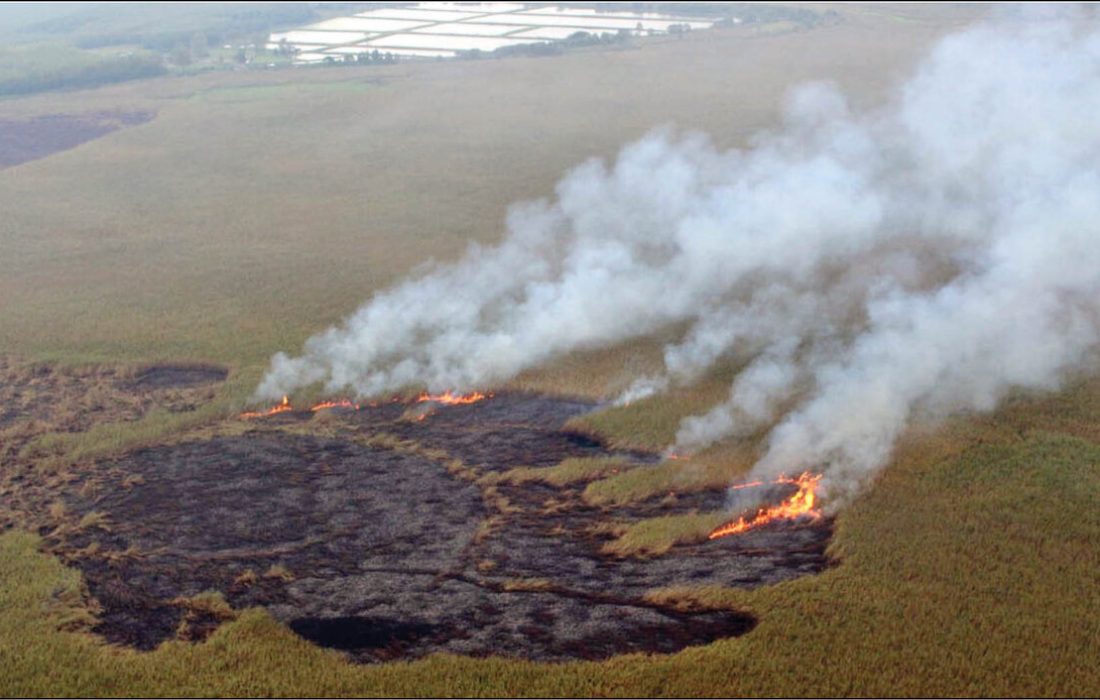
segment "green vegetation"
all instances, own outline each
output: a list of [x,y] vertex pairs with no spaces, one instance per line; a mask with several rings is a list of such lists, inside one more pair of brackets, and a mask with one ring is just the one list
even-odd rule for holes
[[[696,17],[727,19],[737,18],[746,23],[790,22],[806,27],[810,27],[826,19],[834,19],[837,13],[791,5],[759,3],[668,2],[641,3],[643,11],[652,12],[671,13]],[[616,10],[616,3],[596,3],[596,8],[612,12]]]
[[211,46],[242,36],[264,36],[272,28],[289,27],[318,20],[322,17],[306,3],[228,3],[180,3],[165,5],[150,3],[134,3],[123,5],[90,4],[73,6],[69,11],[34,23],[23,23],[10,38],[35,37],[63,38],[85,48],[126,45],[138,45],[155,52],[168,53],[181,44],[189,46],[196,34],[202,34]]
[[[63,5],[56,3],[37,12],[19,8],[0,8],[0,35],[5,43],[0,52],[0,96],[25,94],[62,89],[79,89],[159,75],[171,70],[180,73],[238,67],[250,62],[262,66],[289,65],[289,58],[262,48],[270,30],[310,23],[333,12],[318,12],[306,3],[147,3]],[[36,14],[42,17],[38,22],[31,18]]]
[[561,41],[539,43],[500,47],[490,52],[486,52],[476,49],[459,52],[462,58],[473,59],[489,56],[496,58],[519,56],[556,56],[566,50],[579,48],[605,46],[623,46],[630,45],[632,36],[630,30],[621,29],[615,33],[592,33],[585,31],[578,31]]

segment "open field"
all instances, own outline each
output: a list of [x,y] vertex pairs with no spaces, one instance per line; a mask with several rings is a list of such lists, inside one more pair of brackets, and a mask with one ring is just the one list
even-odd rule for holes
[[7,215],[0,228],[5,254],[0,261],[0,344],[12,354],[80,359],[202,359],[240,365],[264,362],[274,349],[295,347],[308,335],[349,312],[373,290],[390,284],[427,258],[448,259],[462,251],[469,240],[492,241],[501,235],[506,207],[517,200],[546,196],[564,171],[590,156],[611,156],[623,144],[662,124],[706,131],[723,147],[739,143],[753,130],[773,122],[785,90],[794,82],[830,77],[866,101],[875,99],[944,26],[919,24],[902,36],[886,36],[855,20],[810,32],[756,38],[734,29],[703,32],[682,40],[668,39],[642,49],[582,52],[563,57],[246,75],[209,75],[115,86],[88,93],[43,95],[2,104],[4,118],[111,108],[154,110],[158,118],[49,158],[0,172],[0,203]]
[[[578,353],[526,374],[482,404],[441,408],[423,422],[401,401],[354,412],[291,412],[252,422],[236,419],[273,351],[290,350],[429,259],[452,260],[472,241],[497,241],[510,203],[550,195],[562,172],[591,156],[606,157],[658,124],[705,131],[722,147],[744,145],[754,130],[774,124],[787,87],[804,80],[833,79],[860,104],[876,104],[933,39],[972,16],[967,9],[841,7],[842,21],[808,31],[761,34],[735,27],[543,58],[160,78],[104,88],[0,101],[0,124],[93,114],[150,114],[152,119],[0,171],[0,498],[0,695],[1096,695],[1100,689],[1100,511],[1100,382],[1080,378],[1059,396],[1019,395],[992,416],[964,416],[911,430],[874,486],[827,523],[706,544],[704,535],[723,520],[723,486],[747,470],[758,453],[757,437],[722,443],[687,460],[659,460],[679,420],[723,397],[739,367],[734,361],[687,390],[577,417],[657,364],[665,335],[609,350]],[[415,587],[390,570],[374,601],[395,616],[425,611],[426,625],[365,630],[320,619],[354,619],[363,601],[347,594],[322,611],[309,596],[375,586],[348,572],[380,523],[394,523],[392,541],[368,554],[379,570],[412,549],[419,558]],[[515,614],[536,629],[599,607],[627,606],[631,625],[675,644],[647,648],[593,615],[578,634],[603,639],[605,653],[586,656],[532,632],[510,639],[514,658],[475,658],[500,647]],[[350,485],[380,463],[387,493],[426,488],[437,506],[349,501]],[[269,475],[267,487],[249,486],[245,464]],[[224,530],[252,548],[208,539]],[[464,623],[485,631],[483,638],[454,634]]]

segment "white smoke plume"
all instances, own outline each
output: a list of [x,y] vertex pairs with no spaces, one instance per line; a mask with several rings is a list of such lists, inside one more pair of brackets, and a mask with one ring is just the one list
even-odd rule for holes
[[1100,29],[1080,10],[1074,18],[1002,17],[943,39],[883,108],[855,114],[835,87],[811,84],[792,93],[781,129],[757,135],[748,149],[719,152],[702,136],[659,131],[624,149],[612,167],[592,160],[571,171],[557,186],[555,199],[513,206],[505,239],[495,247],[472,247],[458,263],[439,266],[372,299],[341,325],[309,339],[300,358],[277,354],[256,395],[270,399],[315,382],[366,397],[424,382],[431,391],[483,388],[568,351],[605,346],[686,322],[687,335],[665,351],[665,375],[639,379],[627,400],[691,381],[724,357],[735,354],[748,360],[725,403],[682,423],[676,450],[697,450],[719,439],[772,427],[756,476],[824,469],[834,492],[851,488],[887,460],[895,440],[913,416],[990,409],[1013,387],[1055,388],[1067,372],[1096,360],[1100,326]]

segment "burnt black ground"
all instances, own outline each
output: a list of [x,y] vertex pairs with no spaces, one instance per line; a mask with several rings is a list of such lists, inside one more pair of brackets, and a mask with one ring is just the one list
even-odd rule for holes
[[134,388],[143,388],[154,389],[174,387],[187,387],[217,383],[225,380],[228,376],[228,370],[222,367],[210,365],[181,365],[163,364],[150,367],[137,374],[133,382]]
[[[676,612],[643,601],[650,589],[681,585],[757,586],[823,569],[830,524],[771,528],[702,544],[679,547],[660,557],[616,559],[600,554],[603,541],[591,528],[609,517],[623,520],[722,505],[723,493],[698,494],[612,511],[585,506],[572,490],[536,484],[499,487],[513,509],[502,514],[476,484],[447,472],[453,457],[481,474],[522,465],[547,467],[568,457],[612,454],[596,441],[561,429],[567,418],[590,409],[589,403],[510,393],[468,406],[438,407],[425,421],[407,420],[408,406],[396,402],[331,415],[317,427],[308,412],[281,414],[258,422],[244,434],[144,449],[102,464],[82,483],[74,484],[65,501],[75,514],[105,513],[106,525],[56,535],[52,544],[84,572],[90,592],[103,608],[97,630],[109,640],[148,649],[171,637],[199,638],[216,625],[184,600],[207,591],[219,591],[235,609],[260,604],[302,636],[366,661],[416,657],[439,650],[479,656],[497,654],[543,660],[596,659],[631,651],[667,652],[747,632],[755,620],[737,611]],[[417,443],[395,448],[393,441],[364,444],[381,433]],[[567,507],[552,514],[539,512],[548,497],[566,501]],[[308,433],[316,427],[330,430],[329,438]]]
[[0,119],[0,169],[45,157],[55,152],[64,151],[122,128],[138,125],[150,120],[156,115],[149,111],[102,111],[79,114],[49,114],[36,116],[29,119]]

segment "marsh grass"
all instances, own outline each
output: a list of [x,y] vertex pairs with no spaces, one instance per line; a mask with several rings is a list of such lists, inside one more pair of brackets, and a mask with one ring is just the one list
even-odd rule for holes
[[642,465],[590,483],[585,487],[582,496],[586,502],[595,505],[615,505],[633,502],[661,495],[723,488],[731,484],[751,467],[754,447],[734,443],[720,445],[708,453],[685,459],[667,459],[654,465]]
[[690,544],[703,541],[712,530],[729,520],[729,513],[722,511],[717,512],[681,514],[644,519],[625,527],[614,540],[604,545],[601,549],[603,553],[619,557],[632,556],[657,556],[663,554],[677,544]]
[[683,417],[701,412],[727,398],[734,371],[731,366],[698,382],[643,399],[624,406],[615,406],[572,419],[567,426],[580,431],[596,433],[608,440],[614,448],[662,451],[675,443],[676,432]]
[[569,458],[551,467],[517,467],[507,471],[487,474],[480,480],[485,483],[509,483],[519,485],[530,482],[541,482],[560,487],[579,482],[591,481],[606,476],[628,471],[634,467],[626,460],[614,457],[596,457],[592,458]]

